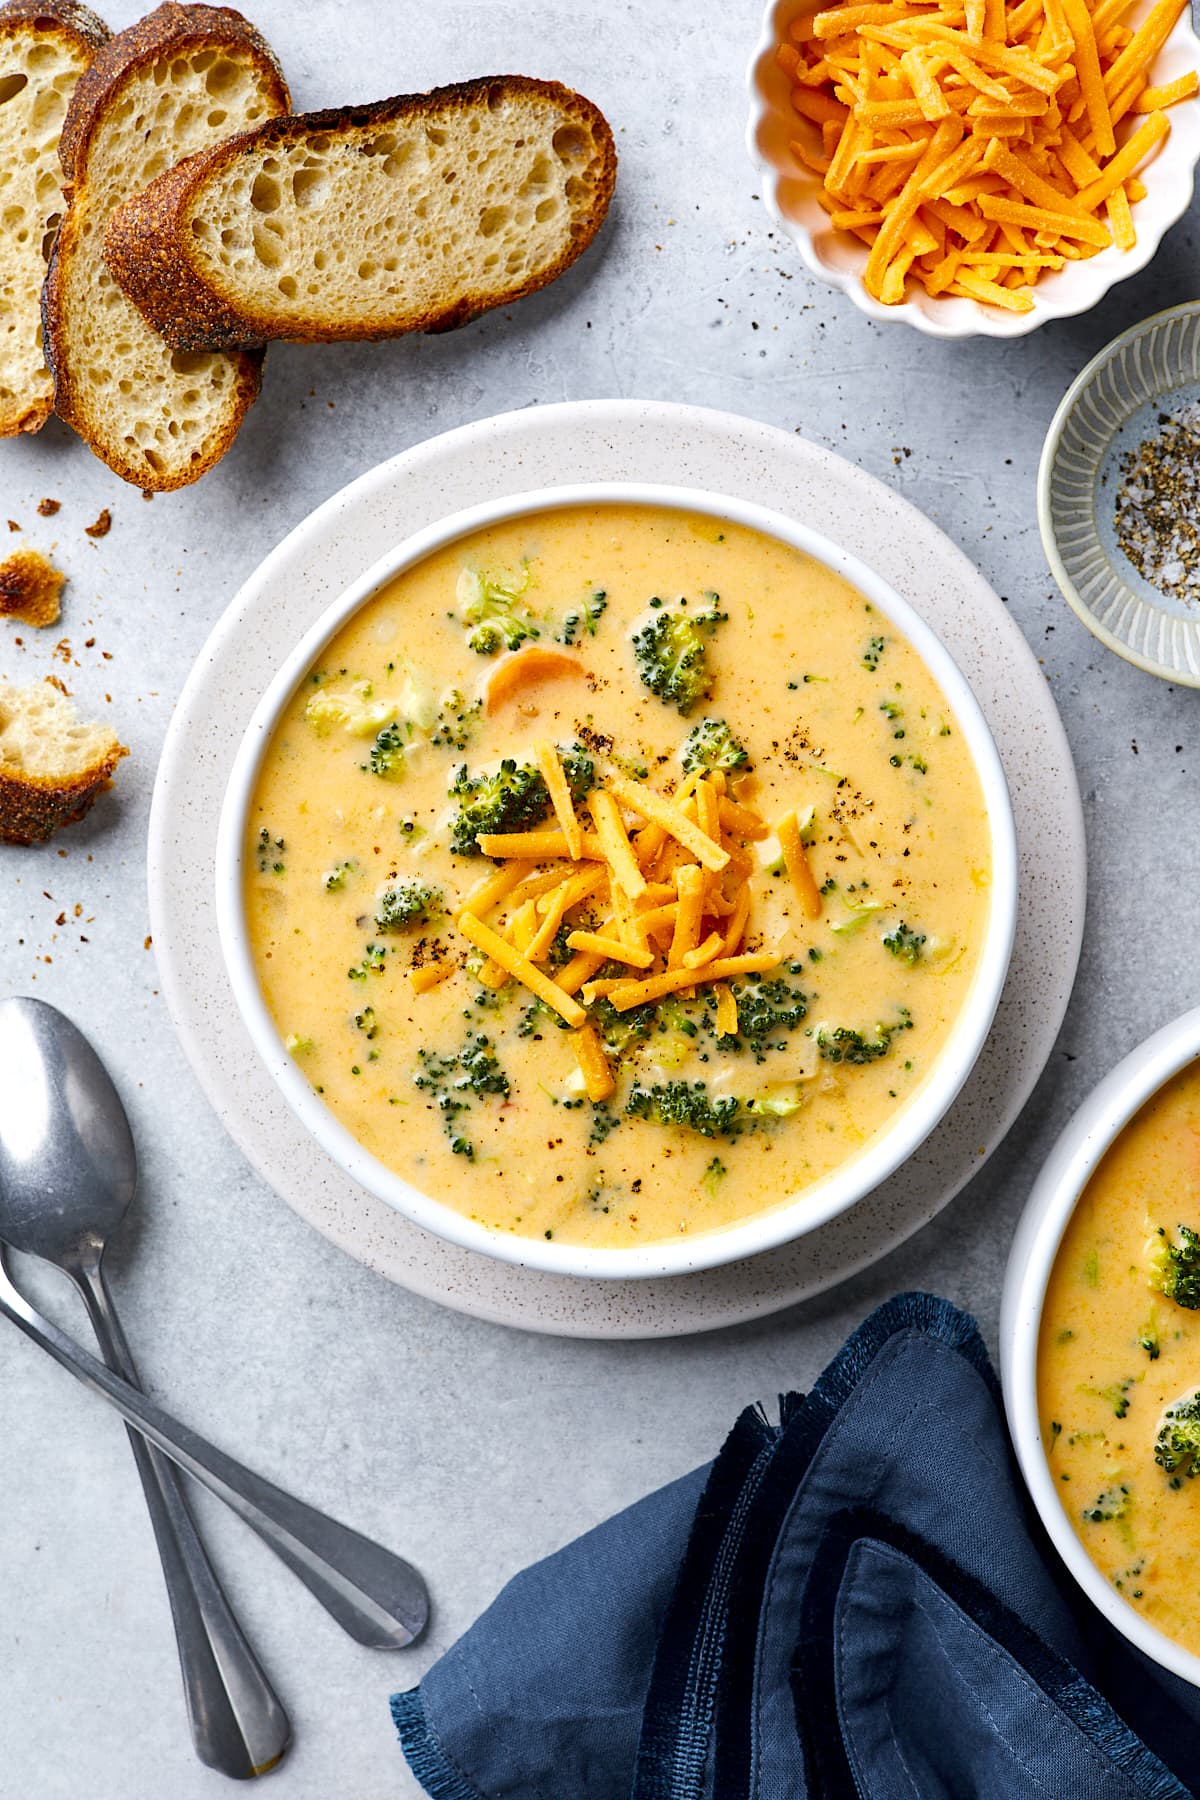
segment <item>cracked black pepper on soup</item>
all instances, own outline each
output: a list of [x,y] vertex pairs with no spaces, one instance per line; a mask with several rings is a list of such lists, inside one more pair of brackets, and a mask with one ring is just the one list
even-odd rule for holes
[[779,541],[695,514],[615,506],[563,510],[500,524],[438,552],[388,585],[340,632],[287,707],[266,753],[251,809],[245,893],[249,926],[265,998],[300,1070],[333,1113],[371,1152],[421,1190],[491,1227],[519,1235],[616,1248],[717,1228],[780,1204],[853,1158],[891,1122],[929,1075],[974,980],[990,909],[990,827],[969,746],[931,673],[905,638],[843,579]]

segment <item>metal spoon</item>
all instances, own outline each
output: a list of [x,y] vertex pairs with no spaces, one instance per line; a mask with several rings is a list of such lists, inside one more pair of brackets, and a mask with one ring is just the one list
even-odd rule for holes
[[[280,1763],[291,1741],[291,1724],[228,1603],[202,1544],[176,1468],[130,1425],[129,1434],[164,1571],[181,1668],[189,1724],[195,1751],[203,1763],[236,1780],[266,1774]],[[86,1299],[108,1367],[136,1382],[136,1374],[115,1314],[108,1312],[98,1261],[86,1276],[70,1271]],[[0,1296],[17,1295],[0,1254]]]
[[[96,1305],[95,1318],[111,1331],[114,1322],[99,1270],[105,1239],[124,1215],[136,1186],[136,1168],[127,1119],[110,1078],[89,1044],[65,1016],[45,1003],[22,998],[0,1002],[0,1239],[10,1247],[44,1257],[66,1269]],[[352,1637],[371,1648],[397,1648],[411,1643],[425,1627],[429,1596],[420,1574],[399,1557],[264,1480],[184,1426],[135,1387],[92,1357],[26,1302],[0,1268],[0,1310],[87,1386],[103,1394],[142,1435],[224,1500],[263,1538]]]
[[[136,1186],[136,1156],[127,1118],[89,1045],[60,1014],[36,1002],[8,1001],[0,1009],[0,1209],[11,1240],[58,1264],[71,1277],[85,1302],[106,1364],[136,1386],[141,1384],[104,1280],[103,1257],[107,1233],[119,1224]],[[166,1578],[193,1744],[201,1761],[234,1779],[264,1774],[281,1762],[291,1740],[290,1722],[230,1607],[204,1549],[175,1467],[130,1427],[129,1435]],[[55,1034],[65,1106],[47,1108],[46,1064],[33,1045],[43,1024]]]

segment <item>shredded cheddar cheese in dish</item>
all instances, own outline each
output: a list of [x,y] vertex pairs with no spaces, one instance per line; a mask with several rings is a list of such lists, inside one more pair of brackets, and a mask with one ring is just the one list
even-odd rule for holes
[[1150,83],[1150,69],[1188,0],[1158,0],[1136,29],[1125,22],[1134,0],[964,0],[964,4],[889,0],[847,4],[800,13],[777,57],[791,81],[798,135],[791,147],[801,164],[821,177],[819,198],[835,225],[870,247],[863,279],[868,292],[883,304],[901,304],[913,279],[930,295],[953,294],[1019,313],[1033,310],[1029,290],[1045,273],[1114,245],[1127,250],[1137,241],[1132,206],[1146,192],[1137,172],[1171,131],[1165,109],[1198,93],[1195,70],[1158,87]]
[[929,670],[905,639],[844,580],[783,543],[696,515],[614,504],[509,521],[448,547],[395,579],[343,628],[284,712],[260,768],[246,849],[246,912],[260,980],[281,1034],[316,1093],[367,1149],[425,1193],[500,1231],[617,1248],[720,1227],[791,1199],[867,1146],[922,1086],[970,991],[990,913],[990,828],[970,750]]

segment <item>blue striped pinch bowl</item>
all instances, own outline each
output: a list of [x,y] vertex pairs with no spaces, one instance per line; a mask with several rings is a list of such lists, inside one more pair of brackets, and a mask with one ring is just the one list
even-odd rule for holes
[[1038,482],[1038,519],[1047,560],[1064,597],[1089,630],[1109,648],[1138,668],[1181,685],[1200,687],[1200,604],[1165,594],[1140,574],[1119,545],[1114,516],[1123,458],[1154,432],[1159,413],[1181,403],[1200,404],[1200,304],[1200,300],[1172,308],[1129,328],[1092,359],[1068,389],[1052,421],[1042,452]]

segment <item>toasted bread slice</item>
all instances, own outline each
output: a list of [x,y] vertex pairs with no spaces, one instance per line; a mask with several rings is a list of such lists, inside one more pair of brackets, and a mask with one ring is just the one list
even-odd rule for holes
[[19,686],[0,676],[0,841],[25,845],[46,840],[61,826],[77,821],[90,809],[98,794],[109,785],[117,762],[128,752],[112,731],[101,725],[84,723],[54,678]]
[[115,472],[147,491],[171,490],[195,480],[214,464],[229,446],[260,386],[260,361],[246,355],[182,357],[161,340],[117,287],[102,260],[103,233],[112,209],[174,162],[288,108],[288,92],[275,58],[264,40],[240,14],[223,7],[167,4],[109,41],[80,82],[69,107],[61,145],[69,203],[54,250],[43,297],[44,343],[54,381],[55,409]]
[[0,616],[9,616],[36,629],[56,623],[60,615],[60,597],[66,578],[42,553],[34,549],[22,549],[0,562]]
[[69,0],[16,0],[0,7],[0,438],[39,430],[52,411],[54,391],[42,350],[40,300],[51,243],[64,209],[58,147],[64,117],[74,87],[109,34],[106,25],[90,10]]
[[558,83],[497,75],[358,108],[281,118],[187,160],[116,209],[109,222],[105,245],[107,265],[146,319],[178,350],[259,345],[275,338],[314,341],[382,338],[418,330],[445,330],[543,287],[570,265],[591,242],[604,219],[615,183],[616,156],[610,128],[594,104]]

